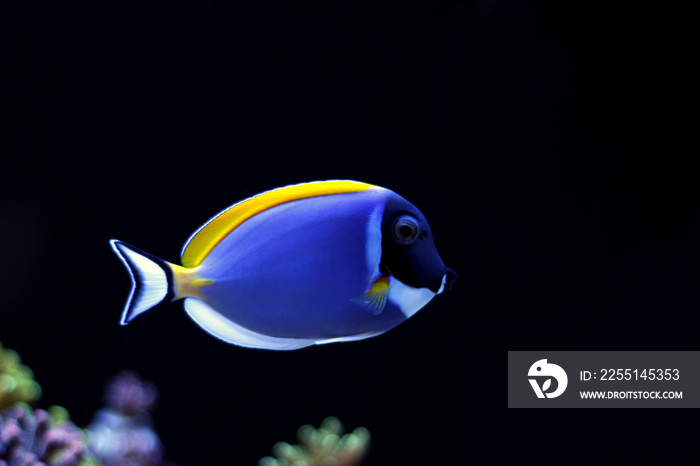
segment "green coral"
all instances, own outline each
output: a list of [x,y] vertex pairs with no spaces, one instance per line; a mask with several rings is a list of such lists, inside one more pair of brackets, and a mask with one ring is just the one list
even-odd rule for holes
[[285,442],[279,442],[273,447],[273,451],[277,458],[265,457],[260,460],[259,466],[352,466],[358,464],[364,457],[368,449],[370,438],[369,430],[361,427],[356,429],[351,433],[343,435],[344,427],[337,418],[331,417],[325,419],[318,430],[309,425],[302,426],[298,431],[298,437],[301,445],[291,445]]
[[21,360],[17,352],[4,348],[0,342],[0,411],[19,402],[31,403],[39,398],[41,394],[41,389],[38,383],[34,380],[32,370],[21,364]]

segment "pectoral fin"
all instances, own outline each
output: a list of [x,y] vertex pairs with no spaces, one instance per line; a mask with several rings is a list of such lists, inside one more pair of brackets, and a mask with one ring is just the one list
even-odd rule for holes
[[389,285],[388,277],[384,276],[380,276],[375,282],[367,293],[351,300],[364,308],[364,309],[372,314],[376,315],[380,314],[383,310],[387,301]]

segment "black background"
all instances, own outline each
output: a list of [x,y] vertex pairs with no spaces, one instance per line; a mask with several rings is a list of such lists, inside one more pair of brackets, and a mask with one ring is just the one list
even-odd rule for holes
[[[700,456],[694,410],[506,410],[506,350],[700,350],[700,191],[697,164],[697,40],[695,16],[674,4],[640,3],[627,7],[579,2],[476,1],[418,2],[169,2],[144,5],[117,2],[33,3],[2,7],[0,58],[0,251],[0,341],[19,352],[45,390],[39,406],[64,405],[78,425],[86,425],[101,402],[102,385],[109,375],[129,367],[157,385],[162,395],[154,419],[169,456],[180,464],[255,464],[279,440],[293,441],[297,427],[335,414],[348,427],[369,427],[373,443],[366,464],[475,464],[488,460],[500,464],[692,464]],[[429,219],[441,257],[459,274],[458,286],[399,327],[375,339],[285,352],[249,350],[217,342],[188,319],[179,303],[158,308],[124,328],[117,324],[130,283],[107,241],[115,237],[173,262],[187,237],[214,213],[255,193],[292,183],[331,178],[357,179],[391,188],[413,202]]]

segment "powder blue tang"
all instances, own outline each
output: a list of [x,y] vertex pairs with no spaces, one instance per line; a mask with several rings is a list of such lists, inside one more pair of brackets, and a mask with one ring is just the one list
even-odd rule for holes
[[363,339],[383,333],[407,319],[454,282],[456,274],[444,265],[436,250],[429,225],[420,211],[393,191],[369,184],[352,181],[334,180],[293,185],[266,192],[236,204],[217,215],[193,234],[183,250],[181,266],[167,262],[120,241],[112,240],[111,245],[131,274],[133,283],[131,293],[122,317],[122,325],[161,302],[184,298],[186,311],[194,321],[211,334],[227,342],[247,347],[284,350],[296,349],[315,344]]

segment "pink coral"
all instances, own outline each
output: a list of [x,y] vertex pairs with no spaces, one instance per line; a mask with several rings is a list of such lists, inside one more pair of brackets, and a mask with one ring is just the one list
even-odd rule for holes
[[44,466],[69,466],[78,465],[87,455],[84,436],[71,422],[67,421],[55,425],[49,412],[41,410],[32,411],[27,405],[16,405],[0,413],[0,466]]

